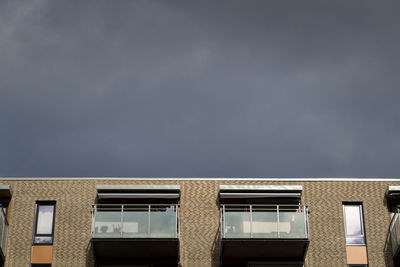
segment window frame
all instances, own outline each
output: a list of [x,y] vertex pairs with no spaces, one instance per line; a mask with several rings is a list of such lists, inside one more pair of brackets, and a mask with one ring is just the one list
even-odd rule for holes
[[[36,201],[35,206],[35,211],[34,230],[32,244],[33,245],[53,245],[54,241],[55,218],[56,208],[56,201]],[[53,206],[53,216],[51,234],[38,234],[37,231],[39,215],[39,206]],[[51,242],[47,243],[41,243],[35,242],[35,237],[51,237]]]
[[[342,203],[343,215],[344,227],[346,243],[347,246],[353,246],[351,245],[358,246],[362,245],[360,246],[366,245],[366,237],[363,212],[363,207],[362,203],[358,202],[344,202]],[[345,207],[347,206],[357,206],[359,207],[358,211],[359,210],[360,219],[361,229],[362,234],[360,235],[349,235],[347,232],[346,213]],[[356,237],[361,238],[362,236],[363,240],[363,243],[349,243],[347,242],[347,238],[358,238]]]

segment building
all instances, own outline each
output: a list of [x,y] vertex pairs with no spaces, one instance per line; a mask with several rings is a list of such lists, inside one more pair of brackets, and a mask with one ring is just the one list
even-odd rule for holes
[[375,267],[400,266],[400,224],[397,207],[400,203],[400,179],[349,179],[345,178],[303,179],[169,178],[0,178],[0,202],[2,209],[0,216],[0,261],[7,267],[33,266],[38,267],[168,267],[176,266],[189,267],[272,267],[285,266],[300,267],[369,266]]

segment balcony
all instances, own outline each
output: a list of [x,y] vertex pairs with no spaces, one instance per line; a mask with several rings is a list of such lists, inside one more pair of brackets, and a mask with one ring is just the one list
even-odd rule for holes
[[308,211],[306,206],[284,205],[236,205],[230,204],[221,206],[221,226],[222,248],[222,259],[224,262],[253,261],[291,261],[303,262],[306,253],[309,241],[308,236]]
[[394,260],[398,265],[395,266],[400,266],[400,215],[398,211],[393,217],[390,226],[390,235],[392,247],[392,253]]
[[99,259],[131,259],[138,260],[157,259],[169,262],[177,262],[179,250],[179,206],[172,204],[165,205],[163,204],[151,205],[143,204],[139,205],[133,204],[98,204],[93,206],[92,216],[92,240],[96,258]]
[[7,219],[4,213],[1,204],[0,206],[0,210],[1,208],[0,215],[0,258],[0,264],[4,262],[6,253],[6,249],[8,230],[8,224]]

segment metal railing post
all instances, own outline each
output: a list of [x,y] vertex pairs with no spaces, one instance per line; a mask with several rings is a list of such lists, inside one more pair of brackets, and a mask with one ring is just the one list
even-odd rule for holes
[[252,205],[250,205],[250,238],[254,237],[253,236],[252,229],[253,224],[252,211]]
[[174,207],[174,209],[176,214],[175,219],[175,229],[176,227],[175,232],[175,237],[178,237],[179,230],[178,221],[178,208],[176,204]]
[[92,210],[92,236],[95,235],[95,229],[96,217],[97,205],[95,205],[97,204],[93,205]]
[[121,223],[120,234],[122,238],[123,235],[123,231],[124,219],[123,221],[124,217],[124,206],[122,203],[121,208]]
[[222,217],[223,221],[223,236],[225,239],[226,229],[226,216],[225,218],[226,214],[225,209],[225,205],[223,205],[223,210],[222,208],[223,215],[223,219]]
[[[6,221],[5,223],[5,218],[1,210],[2,224],[2,230],[1,243],[1,247],[4,248],[3,243],[4,245],[4,239],[5,225]],[[5,253],[5,251],[2,252]]]
[[178,237],[180,240],[180,223],[181,225],[180,216],[181,215],[180,212],[181,214],[180,205],[177,205],[177,209],[179,210],[178,219]]
[[279,223],[280,225],[279,214],[279,205],[275,206],[277,207],[277,214],[276,212],[277,216],[277,230],[278,238],[280,238],[280,230]]
[[147,228],[148,232],[147,230],[148,233],[148,237],[150,237],[150,219],[151,205],[148,205],[148,224]]
[[1,243],[2,241],[2,246],[3,254],[5,255],[7,250],[6,249],[7,242],[8,230],[8,223],[6,215],[4,213],[2,214],[4,218],[4,224],[2,238]]
[[93,237],[94,233],[94,206],[92,206],[91,214],[92,218],[90,219],[92,219],[91,228],[91,234]]
[[308,211],[304,205],[303,207],[303,211],[304,219],[305,227],[304,231],[305,229],[305,235],[307,239],[308,237],[308,223],[307,216],[308,218],[307,213]]
[[223,222],[222,215],[223,217],[222,211],[222,207],[219,207],[219,226],[220,238],[223,238]]

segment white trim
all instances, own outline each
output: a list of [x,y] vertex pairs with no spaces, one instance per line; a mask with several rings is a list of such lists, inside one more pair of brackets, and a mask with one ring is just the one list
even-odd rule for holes
[[108,199],[112,198],[112,199],[116,198],[131,199],[145,198],[147,199],[154,198],[173,199],[178,199],[179,197],[179,193],[139,193],[141,194],[135,193],[98,193],[98,195],[97,195],[99,199]]
[[217,181],[286,181],[309,182],[327,182],[331,181],[366,182],[400,182],[400,178],[328,178],[330,177],[322,178],[198,178],[194,177],[192,178],[188,177],[188,178],[179,177],[175,178],[169,177],[162,178],[160,177],[156,178],[136,177],[8,177],[0,177],[0,181],[37,181],[44,180],[65,181],[88,180],[101,180],[106,181],[115,180],[128,181],[132,180],[147,181],[196,181],[204,180]]
[[12,192],[11,187],[9,184],[1,184],[0,187],[0,196],[3,197],[10,197],[12,196]]
[[161,191],[159,190],[168,191],[180,191],[180,185],[107,185],[101,184],[103,185],[97,185],[97,191],[105,192],[114,191],[133,191],[131,192],[138,191]]
[[0,190],[6,190],[10,191],[11,189],[10,185],[6,184],[1,184],[0,186]]
[[300,185],[249,185],[220,185],[219,188],[220,191],[242,191],[246,190],[257,191],[302,191],[302,186]]
[[242,198],[247,198],[245,199],[254,198],[301,198],[301,193],[284,193],[286,192],[280,193],[224,193],[220,192],[220,198],[228,198],[230,199],[235,198],[233,199]]
[[400,191],[400,186],[388,186],[388,191],[389,193],[392,192]]

